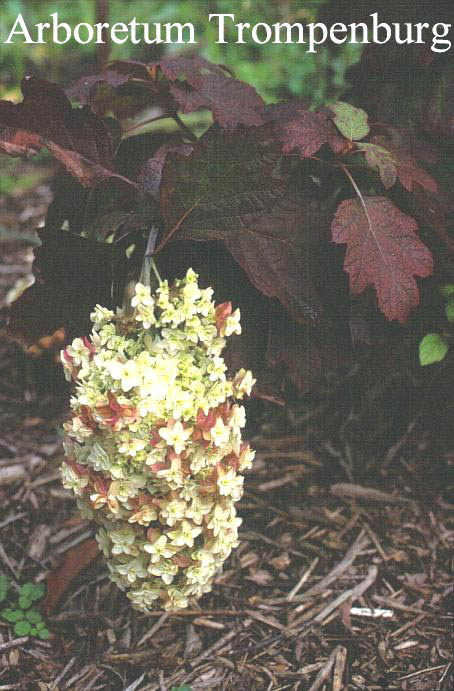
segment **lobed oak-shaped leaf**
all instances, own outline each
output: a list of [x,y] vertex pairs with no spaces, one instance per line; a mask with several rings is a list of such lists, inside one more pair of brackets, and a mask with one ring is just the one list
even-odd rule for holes
[[57,159],[62,162],[69,172],[80,180],[82,185],[89,186],[105,178],[113,175],[113,154],[111,140],[105,125],[88,106],[78,109],[73,109],[64,92],[58,85],[33,77],[22,79],[23,102],[17,104],[7,101],[0,101],[0,148],[13,155],[38,151],[42,146],[46,146]]
[[165,77],[171,82],[170,91],[183,113],[190,113],[202,107],[206,107],[212,112],[214,121],[218,122],[224,129],[232,129],[240,124],[248,126],[257,126],[264,123],[259,111],[265,104],[253,87],[239,80],[232,78],[224,68],[214,64],[199,56],[175,57],[164,57],[164,58],[149,65],[149,69],[159,68]]
[[402,324],[406,321],[411,309],[419,304],[419,295],[415,276],[426,277],[432,273],[432,257],[430,252],[417,236],[417,224],[415,220],[402,212],[387,197],[363,197],[364,207],[360,199],[346,199],[339,205],[332,224],[332,235],[334,242],[347,244],[347,249],[344,267],[350,276],[350,289],[352,294],[362,293],[370,284],[375,286],[379,307],[389,320],[398,319]]
[[303,104],[297,102],[274,104],[265,107],[264,112],[267,121],[274,121],[277,139],[282,143],[283,153],[287,154],[296,151],[301,158],[310,158],[327,142],[335,153],[341,153],[348,149],[349,143],[337,133],[332,123],[324,113],[309,111]]
[[188,56],[165,56],[159,60],[149,64],[147,69],[154,68],[159,68],[167,79],[171,81],[180,80],[184,80],[198,89],[208,75],[216,75],[222,77],[231,76],[225,67],[213,63],[198,55],[190,55]]
[[378,168],[381,180],[386,189],[388,189],[394,185],[397,179],[397,170],[395,160],[391,152],[382,146],[374,143],[361,143],[357,145],[360,150],[364,151],[367,164],[371,168]]
[[322,215],[317,204],[312,207],[309,199],[296,195],[287,195],[277,202],[268,213],[259,215],[241,228],[240,232],[229,234],[225,239],[226,245],[234,258],[243,269],[254,286],[269,298],[277,298],[294,318],[302,322],[316,322],[320,317],[322,309],[317,287],[320,282],[320,269],[317,262],[318,246],[316,235],[322,223]]
[[100,117],[110,111],[120,120],[134,117],[148,108],[156,109],[156,115],[176,111],[176,104],[170,92],[167,80],[155,81],[144,63],[133,61],[115,61],[109,65],[108,69],[97,74],[83,77],[72,84],[65,92],[69,99],[74,100],[82,104],[88,104]]
[[277,171],[280,154],[278,145],[273,141],[271,132],[266,128],[228,132],[213,127],[200,138],[189,157],[174,152],[167,155],[162,175],[161,190],[161,208],[165,224],[166,238],[179,230],[191,232],[195,239],[206,239],[208,234],[213,239],[223,239],[224,232],[243,226],[250,217],[270,209],[276,200],[284,195],[285,185]]
[[181,238],[197,240],[221,239],[252,282],[265,296],[277,298],[296,320],[313,322],[319,318],[321,309],[314,278],[316,271],[314,249],[319,246],[319,231],[325,220],[315,199],[287,193],[285,184],[274,172],[279,156],[275,146],[264,137],[264,132],[245,132],[232,134],[213,129],[203,137],[188,157],[169,153],[164,167],[161,186],[161,206],[166,228],[164,243],[176,233]]
[[[148,64],[131,61],[115,61],[110,66],[104,81],[114,86],[118,81],[117,92],[133,86],[147,94],[150,105],[162,107],[169,113],[179,110],[184,113],[190,113],[200,108],[207,108],[212,112],[214,121],[226,129],[234,129],[237,125],[254,126],[262,125],[264,121],[260,113],[264,103],[253,87],[232,77],[224,67],[214,64],[199,56],[195,55],[186,57],[168,56]],[[86,96],[86,87],[79,82],[75,92]],[[96,83],[89,83],[92,95],[94,88],[100,86]],[[114,105],[116,100],[112,94],[111,100]],[[119,77],[110,77],[118,73]],[[124,106],[124,98],[120,100]],[[123,83],[126,78],[128,83]]]
[[438,188],[437,183],[433,177],[420,167],[412,154],[407,150],[395,144],[385,136],[376,136],[372,138],[370,143],[362,143],[358,145],[360,149],[364,150],[366,155],[366,160],[369,166],[379,168],[381,178],[386,188],[389,188],[395,181],[397,177],[405,189],[413,193],[415,183],[431,192],[436,193]]
[[183,83],[175,82],[170,87],[170,91],[174,97],[179,107],[183,113],[191,113],[202,107],[208,108],[212,113],[214,121],[219,123],[224,129],[233,129],[239,124],[247,126],[257,126],[263,123],[259,110],[263,104],[262,99],[252,87],[235,79],[214,74],[209,74],[197,88],[193,88]]
[[[73,83],[65,90],[66,96],[71,100],[77,101],[82,104],[90,104],[93,89],[97,83],[104,82],[112,87],[116,87],[125,83],[130,79],[130,75],[124,71],[112,69],[107,69],[97,74],[84,76]],[[144,77],[148,76],[144,72]]]

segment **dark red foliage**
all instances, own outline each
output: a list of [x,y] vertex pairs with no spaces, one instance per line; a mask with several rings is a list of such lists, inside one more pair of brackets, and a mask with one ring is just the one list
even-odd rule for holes
[[363,144],[361,148],[364,148],[368,164],[372,167],[377,166],[379,169],[381,178],[386,188],[391,187],[398,178],[403,187],[410,192],[414,191],[415,185],[419,185],[431,192],[435,193],[439,190],[437,184],[432,176],[419,166],[414,156],[409,149],[394,143],[385,136],[373,136],[368,144]]
[[[396,57],[391,49],[382,63],[390,82],[382,81],[369,49],[359,67],[352,100],[362,111],[343,103],[311,112],[301,100],[266,105],[252,87],[234,78],[226,69],[197,56],[167,57],[148,64],[117,60],[102,73],[81,79],[65,92],[59,86],[34,78],[23,80],[23,103],[0,102],[0,147],[9,155],[36,154],[44,145],[67,169],[55,181],[56,198],[49,208],[47,229],[39,232],[43,245],[37,251],[33,270],[38,281],[12,305],[9,332],[29,344],[63,326],[68,337],[89,333],[89,314],[95,304],[119,305],[127,276],[138,277],[145,247],[152,247],[161,272],[171,280],[193,265],[203,285],[213,285],[217,302],[241,307],[243,332],[226,354],[231,367],[251,367],[259,379],[255,394],[279,402],[286,387],[305,392],[323,372],[350,361],[354,349],[374,346],[374,333],[385,335],[384,322],[374,314],[374,293],[365,289],[374,287],[379,309],[387,319],[404,323],[421,300],[416,277],[428,277],[433,269],[450,282],[453,263],[446,257],[454,248],[452,186],[446,178],[444,156],[452,131],[451,85],[453,68],[447,56],[421,61],[419,49],[412,51],[411,69],[427,74],[430,86],[405,110],[396,95],[398,90],[391,72]],[[180,133],[123,136],[123,122],[145,110],[151,119],[171,117],[180,125]],[[214,124],[198,138],[177,116],[203,107],[212,112]],[[349,275],[351,299],[342,266],[343,250],[338,244],[347,245],[344,268]],[[376,81],[375,91],[363,83],[368,68]],[[73,232],[59,230],[66,221]],[[74,109],[69,98],[83,105]],[[112,112],[117,119],[102,117]]]
[[211,63],[199,56],[188,57],[165,57],[149,66],[159,68],[163,75],[171,82],[170,91],[182,112],[189,113],[201,107],[209,108],[213,115],[213,119],[226,129],[235,128],[239,123],[248,126],[260,125],[264,121],[259,112],[264,102],[252,86],[235,79],[222,67]]
[[163,108],[164,112],[171,113],[179,110],[183,113],[190,113],[201,108],[206,108],[212,112],[214,120],[227,129],[234,128],[239,124],[254,126],[264,123],[260,111],[263,106],[263,101],[252,86],[233,78],[225,68],[211,63],[199,56],[165,57],[148,65],[132,61],[114,61],[104,73],[80,79],[67,90],[68,95],[82,103],[90,103],[97,112],[105,112],[107,104],[121,117],[129,117],[149,106],[157,106]]
[[147,160],[139,171],[137,178],[137,182],[140,189],[154,198],[159,202],[161,180],[162,176],[162,171],[168,154],[172,152],[177,153],[183,156],[187,156],[192,152],[193,148],[191,144],[180,141],[174,141],[170,140],[161,146],[156,152],[153,157]]
[[274,119],[277,139],[282,142],[282,149],[285,154],[296,152],[302,158],[309,158],[313,155],[327,142],[335,153],[345,153],[351,148],[349,142],[337,132],[331,120],[325,113],[309,111],[305,106],[296,104],[278,104],[267,109],[268,118]]
[[8,101],[0,101],[0,128],[4,128],[0,135],[0,148],[13,155],[36,152],[43,146],[47,147],[56,158],[85,186],[90,186],[113,174],[113,153],[111,140],[106,126],[90,108],[73,109],[62,89],[57,85],[32,77],[23,79],[21,86],[23,94],[23,103],[15,104]]
[[417,236],[417,224],[415,220],[403,213],[387,197],[365,197],[361,199],[348,199],[342,202],[338,208],[332,225],[333,239],[336,243],[346,243],[347,247],[344,268],[350,275],[350,287],[353,294],[361,293],[371,284],[375,285],[380,309],[390,319],[396,319],[403,323],[407,320],[409,313],[419,302],[418,288],[414,276],[428,277],[432,271],[432,258],[430,253]]
[[91,332],[90,314],[97,303],[110,306],[113,275],[118,266],[121,255],[120,250],[112,244],[94,242],[67,231],[54,231],[43,229],[38,232],[43,245],[35,250],[35,259],[33,269],[36,281],[13,304],[10,315],[9,328],[11,334],[28,345],[33,344],[46,334],[50,334],[64,326],[68,339]]

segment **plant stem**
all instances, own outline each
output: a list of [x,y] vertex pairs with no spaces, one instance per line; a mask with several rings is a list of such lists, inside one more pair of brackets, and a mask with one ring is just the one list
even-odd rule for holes
[[133,131],[147,125],[158,121],[163,119],[167,119],[171,117],[168,113],[155,117],[151,118],[136,124],[125,130],[124,130],[123,134],[128,134]]
[[159,284],[163,283],[162,282],[162,279],[160,275],[153,257],[150,257],[150,263],[156,278],[157,278]]
[[343,163],[339,161],[338,164],[343,170],[349,179],[363,207],[370,229],[372,230],[372,226],[371,222],[365,202],[361,192],[358,186],[347,167]]
[[192,131],[180,118],[176,112],[171,114],[173,115],[172,116],[175,121],[182,130],[188,137],[190,139],[194,142],[198,140],[196,136]]
[[162,279],[157,268],[156,264],[152,255],[154,250],[156,240],[158,232],[158,228],[156,226],[152,226],[149,235],[140,277],[140,282],[150,287],[152,283],[151,278],[151,269],[154,275],[157,280],[158,284],[162,283]]

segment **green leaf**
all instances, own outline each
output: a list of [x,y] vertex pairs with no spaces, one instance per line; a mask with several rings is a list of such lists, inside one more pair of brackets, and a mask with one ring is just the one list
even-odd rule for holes
[[32,604],[32,599],[28,597],[22,596],[21,595],[18,599],[18,603],[21,608],[25,610],[29,608]]
[[419,348],[419,354],[420,364],[423,366],[429,365],[443,360],[447,353],[449,348],[448,342],[442,335],[435,333],[430,333],[425,336],[420,343]]
[[46,640],[49,638],[50,634],[49,630],[45,628],[38,631],[38,637],[42,640]]
[[9,608],[7,609],[6,609],[1,612],[1,616],[7,621],[12,623],[17,622],[20,620],[24,619],[24,612],[21,610],[16,610]]
[[30,610],[25,613],[25,619],[29,621],[29,622],[33,624],[37,624],[38,622],[42,622],[43,620],[41,613],[36,610]]
[[42,598],[44,594],[44,588],[43,584],[36,584],[29,582],[27,582],[20,588],[19,593],[19,597],[22,597],[31,602],[38,600]]
[[192,691],[192,687],[186,684],[183,684],[183,685],[176,687],[171,687],[171,691]]
[[29,622],[24,620],[23,620],[16,622],[14,629],[15,633],[19,636],[29,635],[31,628],[31,626]]
[[38,634],[38,629],[36,627],[32,627],[30,630],[30,634],[33,636],[37,636]]
[[45,628],[46,626],[44,621],[39,621],[41,622],[36,623],[36,628],[38,631]]
[[397,177],[404,188],[413,193],[415,185],[419,185],[429,192],[436,193],[438,189],[435,179],[420,167],[412,154],[413,146],[403,140],[399,144],[383,135],[371,137],[370,142],[358,144],[359,148],[365,150],[367,164],[372,167],[378,166],[383,184],[387,189],[395,183]]
[[394,158],[391,152],[386,149],[385,148],[372,143],[362,143],[357,146],[360,150],[364,151],[368,166],[372,168],[378,168],[381,180],[386,189],[388,189],[393,186],[397,178],[397,170]]
[[36,590],[33,592],[31,597],[32,601],[33,602],[37,602],[37,600],[41,600],[44,594],[44,587],[37,590]]
[[339,131],[350,140],[361,140],[369,134],[370,129],[367,123],[368,116],[365,111],[342,101],[338,101],[333,104],[329,105],[329,109],[335,114],[334,123]]
[[446,316],[448,320],[450,323],[454,322],[454,299],[451,299],[446,305],[445,310]]
[[31,594],[31,599],[34,601],[40,600],[44,595],[45,590],[45,586],[42,584],[36,584],[33,589],[33,590]]
[[440,294],[445,298],[449,298],[454,297],[454,284],[446,284],[442,286],[439,289]]

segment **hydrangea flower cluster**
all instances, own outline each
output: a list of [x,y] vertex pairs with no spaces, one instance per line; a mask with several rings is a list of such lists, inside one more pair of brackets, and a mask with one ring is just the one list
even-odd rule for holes
[[199,289],[197,275],[190,268],[185,277],[170,286],[163,280],[155,292],[138,282],[128,315],[97,306],[91,317],[93,324],[92,337],[77,338],[60,354],[67,378],[75,383],[71,417],[65,424],[65,459],[61,468],[63,485],[73,491],[83,516],[98,522],[97,540],[106,558],[112,580],[125,591],[136,609],[162,608],[170,610],[186,607],[190,596],[198,596],[210,590],[213,577],[238,542],[238,526],[242,523],[234,508],[243,491],[242,471],[251,467],[255,452],[242,439],[241,429],[245,424],[245,409],[238,401],[250,393],[255,381],[250,371],[240,370],[232,380],[228,379],[222,352],[228,336],[241,333],[239,309],[232,312],[231,303],[214,306],[211,289]]

